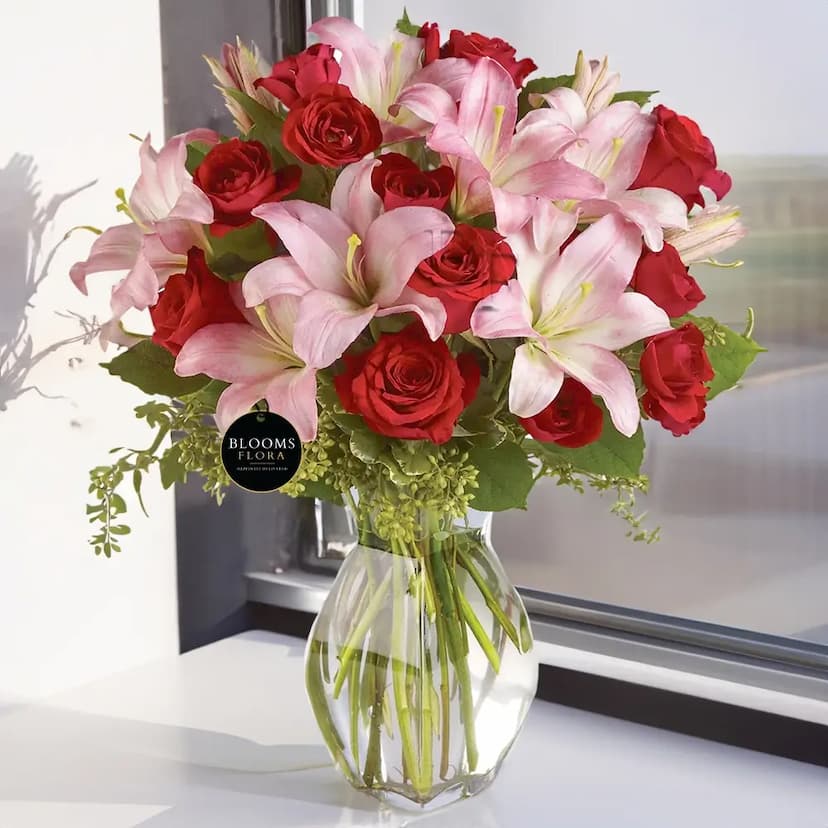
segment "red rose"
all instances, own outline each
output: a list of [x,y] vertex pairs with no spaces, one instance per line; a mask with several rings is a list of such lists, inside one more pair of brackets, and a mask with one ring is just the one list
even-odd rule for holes
[[490,38],[477,33],[464,34],[461,30],[451,30],[448,42],[441,48],[440,57],[450,57],[465,58],[473,62],[483,57],[489,57],[501,65],[511,76],[517,88],[521,87],[529,74],[537,69],[536,64],[530,59],[515,60],[516,51],[514,47],[500,38]]
[[697,123],[688,117],[680,115],[660,104],[652,111],[656,118],[656,127],[646,152],[642,166],[631,189],[646,187],[659,187],[672,191],[684,200],[688,210],[695,204],[704,207],[704,199],[699,189],[702,185],[711,188],[719,201],[730,191],[732,182],[729,174],[717,169],[717,160],[715,150],[710,140],[703,135]]
[[207,154],[195,170],[193,176],[194,182],[209,197],[214,209],[214,220],[210,231],[217,236],[222,236],[233,229],[248,225],[254,221],[250,211],[263,203],[281,200],[298,188],[301,176],[300,167],[293,165],[274,171],[270,155],[266,147],[258,141],[244,141],[233,137],[228,141],[216,144]]
[[603,411],[594,401],[591,392],[582,384],[573,378],[567,377],[554,401],[534,417],[518,419],[531,436],[542,442],[553,442],[568,448],[578,448],[599,440],[603,425]]
[[362,416],[369,428],[380,434],[407,439],[427,439],[438,444],[447,442],[461,413],[474,397],[480,382],[480,368],[471,354],[460,354],[455,360],[442,338],[432,342],[418,321],[397,333],[384,333],[375,345],[360,354],[344,356],[346,370],[334,378],[335,388],[345,410]]
[[424,40],[423,57],[423,67],[429,64],[440,58],[440,36],[438,23],[426,23],[422,25],[418,33],[418,37]]
[[642,406],[646,414],[659,422],[676,436],[686,435],[704,420],[707,390],[706,383],[713,379],[714,372],[704,349],[704,337],[701,331],[690,322],[681,327],[655,336],[648,340],[640,362],[641,375],[647,391],[642,399]]
[[445,333],[458,333],[468,330],[473,310],[480,300],[496,292],[515,272],[516,260],[507,242],[495,231],[459,224],[448,244],[432,256],[421,262],[409,280],[409,286],[423,294],[440,299],[446,309],[447,317]]
[[705,299],[705,295],[682,261],[676,249],[665,242],[661,252],[653,252],[645,247],[635,269],[630,287],[649,298],[672,318],[678,317],[690,311]]
[[410,159],[398,153],[388,153],[380,156],[378,165],[374,167],[371,177],[372,188],[381,198],[386,210],[408,205],[427,206],[442,209],[447,203],[454,185],[454,174],[450,167],[442,166],[432,171],[423,171]]
[[322,84],[337,83],[340,77],[341,69],[334,56],[334,48],[325,44],[314,44],[300,53],[288,57],[274,64],[270,76],[257,79],[254,83],[255,88],[263,87],[286,106],[291,108],[300,98],[309,97]]
[[379,122],[371,109],[353,97],[347,86],[330,83],[319,85],[311,96],[298,100],[287,115],[283,129],[283,141],[286,148],[300,159],[310,164],[320,164],[330,167],[339,167],[359,160],[379,147],[382,142],[382,134]]
[[210,324],[218,323],[245,322],[244,317],[234,303],[229,290],[229,284],[208,270],[203,250],[193,246],[188,253],[186,272],[170,276],[156,304],[149,309],[154,329],[152,341],[177,356],[185,342],[198,330]]

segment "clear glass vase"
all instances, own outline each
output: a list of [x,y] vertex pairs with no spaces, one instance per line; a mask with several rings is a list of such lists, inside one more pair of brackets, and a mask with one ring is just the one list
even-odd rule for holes
[[490,543],[491,516],[478,513],[480,526],[472,527],[468,519],[460,525],[436,513],[421,515],[422,534],[414,543],[384,542],[364,526],[358,543],[348,554],[310,634],[306,654],[306,686],[315,716],[335,764],[352,784],[395,806],[436,807],[478,792],[491,782],[520,730],[537,686],[537,665],[528,618],[523,603],[505,573]]

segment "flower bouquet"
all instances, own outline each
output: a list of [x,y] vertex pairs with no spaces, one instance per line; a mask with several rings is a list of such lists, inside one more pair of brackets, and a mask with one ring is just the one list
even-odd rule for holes
[[[147,136],[139,148],[141,173],[129,196],[117,192],[125,222],[99,233],[87,260],[72,267],[71,278],[83,293],[90,273],[126,271],[111,293],[112,319],[101,327],[101,340],[126,347],[104,367],[154,397],[135,411],[157,433],[148,450],[119,452],[112,464],[92,470],[90,517],[96,554],[117,552],[126,533],[121,484],[131,482],[140,500],[142,476],[157,464],[165,488],[196,471],[219,502],[229,480],[221,461],[222,434],[249,411],[273,411],[291,422],[303,444],[301,466],[282,492],[340,503],[351,511],[359,533],[309,638],[306,677],[310,702],[333,760],[352,784],[382,797],[424,805],[473,793],[491,781],[522,724],[535,688],[537,670],[527,614],[489,542],[490,512],[523,507],[539,478],[612,492],[635,540],[653,540],[634,510],[634,493],[644,490],[642,416],[684,436],[703,422],[708,401],[737,383],[759,349],[750,334],[692,313],[705,295],[688,268],[708,264],[745,234],[736,208],[706,203],[731,188],[711,144],[694,121],[661,105],[646,111],[652,93],[621,91],[619,74],[579,53],[573,74],[527,80],[537,67],[503,40],[454,30],[443,43],[437,24],[413,25],[405,14],[385,44],[375,44],[351,21],[330,17],[311,26],[316,44],[267,68],[254,48],[230,44],[210,66],[239,131],[238,138],[199,128],[174,137],[156,152]],[[130,333],[123,317],[148,310],[151,332]]]

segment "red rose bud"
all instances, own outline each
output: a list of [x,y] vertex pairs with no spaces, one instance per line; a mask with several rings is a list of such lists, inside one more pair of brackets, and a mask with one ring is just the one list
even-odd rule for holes
[[374,167],[371,177],[372,188],[380,197],[386,210],[402,206],[428,206],[442,209],[447,203],[454,185],[454,174],[450,167],[442,166],[432,171],[423,171],[410,159],[398,153],[388,153],[380,156],[378,165]]
[[529,74],[537,69],[537,65],[530,59],[516,60],[516,49],[501,38],[490,38],[477,33],[466,34],[456,29],[451,31],[448,42],[441,48],[440,57],[451,57],[464,58],[474,62],[483,57],[489,57],[501,65],[511,76],[517,88],[521,87]]
[[426,23],[422,25],[418,33],[418,37],[424,40],[423,55],[423,67],[429,64],[440,58],[440,36],[438,23]]
[[680,115],[660,104],[652,111],[656,118],[656,126],[637,177],[630,189],[649,187],[660,187],[673,192],[684,200],[688,210],[694,205],[704,206],[704,199],[700,191],[702,185],[711,188],[718,201],[729,192],[732,183],[729,174],[717,169],[717,158],[713,144],[701,131],[697,123],[688,117]]
[[648,416],[658,421],[676,437],[687,434],[704,420],[708,382],[714,378],[714,372],[704,349],[704,337],[701,331],[690,322],[681,327],[655,336],[648,340],[640,362],[641,376],[647,391],[641,400],[643,409]]
[[336,83],[340,80],[341,69],[334,56],[334,48],[326,44],[314,44],[300,53],[288,57],[274,64],[270,76],[257,79],[254,84],[255,88],[263,87],[290,109],[300,98],[310,97],[322,84]]
[[511,249],[502,236],[492,230],[478,228],[465,224],[459,224],[447,245],[419,265],[409,280],[409,286],[421,293],[440,299],[447,312],[446,333],[459,333],[469,329],[472,312],[480,300],[498,291],[515,273],[516,261]]
[[518,419],[529,434],[537,440],[543,442],[552,442],[568,448],[578,448],[599,440],[603,426],[603,411],[594,401],[591,392],[577,380],[567,377],[554,401],[534,417]]
[[270,155],[266,147],[258,141],[243,141],[236,137],[213,146],[194,171],[193,179],[196,184],[209,198],[214,208],[214,220],[210,231],[217,236],[221,236],[233,229],[247,225],[254,221],[250,211],[263,203],[281,200],[298,188],[301,176],[300,167],[293,165],[274,171]]
[[474,398],[480,382],[480,369],[474,357],[466,352],[455,359],[443,339],[431,341],[421,324],[416,322],[397,333],[384,333],[375,345],[362,353],[343,356],[347,370],[334,377],[335,388],[345,411],[362,416],[370,429],[385,436],[407,439],[426,439],[438,444],[447,442],[462,411]]
[[194,246],[188,253],[186,273],[170,276],[156,304],[149,309],[154,329],[152,341],[177,356],[184,344],[195,332],[208,325],[218,323],[238,323],[246,320],[233,301],[228,284],[210,271],[206,264],[204,252]]
[[371,109],[353,97],[347,86],[330,83],[319,85],[312,95],[296,101],[288,114],[283,127],[283,140],[285,147],[297,157],[309,164],[319,164],[334,168],[358,161],[378,148],[382,142],[382,134],[379,122]]
[[705,295],[682,261],[677,251],[672,245],[665,243],[661,252],[654,252],[645,248],[636,266],[630,285],[635,291],[648,297],[672,318],[679,317],[695,308],[699,303],[705,299]]

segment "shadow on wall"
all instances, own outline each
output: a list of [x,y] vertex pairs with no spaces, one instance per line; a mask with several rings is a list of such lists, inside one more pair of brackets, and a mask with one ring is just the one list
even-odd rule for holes
[[53,258],[68,234],[44,256],[42,249],[44,235],[62,204],[96,182],[91,182],[66,193],[53,196],[44,208],[40,206],[40,190],[35,162],[31,156],[15,154],[0,171],[0,279],[4,300],[0,308],[0,413],[13,401],[32,389],[48,399],[46,394],[34,385],[27,384],[27,378],[32,368],[48,355],[71,342],[91,340],[96,331],[96,324],[70,314],[82,325],[83,333],[76,337],[52,343],[42,350],[36,351],[29,330],[29,317],[35,294],[48,273]]

